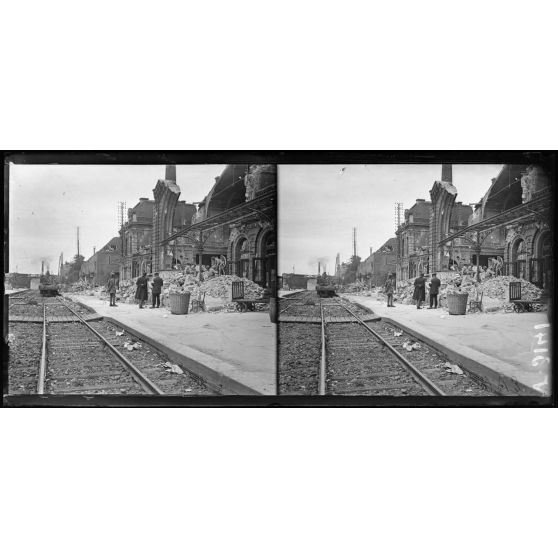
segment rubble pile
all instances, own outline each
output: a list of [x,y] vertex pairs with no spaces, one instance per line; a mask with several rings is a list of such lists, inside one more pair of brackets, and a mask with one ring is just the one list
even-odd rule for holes
[[[178,274],[163,284],[163,294],[167,295],[171,293],[190,293],[192,297],[198,298],[201,295],[205,294],[213,298],[229,299],[230,295],[231,285],[233,281],[242,281],[244,284],[244,293],[246,298],[260,298],[263,293],[263,289],[253,282],[245,278],[240,278],[234,275],[225,275],[209,277],[209,272],[202,273],[202,282],[197,279],[197,275],[187,274]],[[204,274],[208,276],[203,278]]]
[[508,301],[509,291],[509,282],[521,282],[521,299],[531,301],[540,298],[541,294],[541,289],[537,287],[528,281],[511,276],[498,276],[481,283],[481,289],[485,296],[498,299],[504,301]]
[[64,291],[79,294],[87,296],[97,296],[101,298],[101,299],[108,298],[105,287],[94,287],[82,280],[80,280],[77,282],[69,285]]
[[[263,296],[264,289],[250,280],[232,275],[225,275],[209,277],[211,271],[201,273],[207,277],[200,282],[196,273],[177,272],[164,280],[161,295],[161,305],[170,306],[169,296],[173,293],[190,293],[192,299],[199,299],[206,295],[213,298],[221,298],[224,303],[220,311],[237,311],[236,303],[230,303],[231,285],[233,281],[242,281],[244,285],[244,294],[246,298],[257,299]],[[135,281],[121,281],[118,300],[131,304],[136,303],[135,296],[137,288]],[[148,299],[151,300],[151,280],[148,285]]]
[[[467,275],[463,276],[457,273],[442,280],[439,292],[438,301],[439,307],[447,307],[447,295],[455,293],[469,293],[469,300],[476,300],[481,294],[499,303],[498,307],[505,310],[508,305],[509,289],[509,282],[521,282],[522,300],[535,300],[539,298],[541,293],[540,289],[528,281],[511,276],[496,276],[477,283],[474,277]],[[413,304],[414,279],[405,282],[403,286],[398,287],[393,299],[403,304]],[[429,302],[429,286],[430,278],[426,279],[426,302]]]
[[338,292],[347,293],[354,293],[358,292],[361,293],[365,291],[369,292],[367,285],[361,281],[357,281],[346,285],[343,285],[338,288]]
[[201,283],[198,288],[199,292],[214,298],[228,299],[230,295],[231,287],[233,281],[242,281],[244,284],[244,297],[250,299],[257,299],[263,296],[264,289],[247,278],[240,278],[234,275],[222,275],[224,276],[215,277],[206,281]]
[[[192,299],[200,299],[206,295],[212,298],[219,298],[223,300],[223,305],[218,307],[218,311],[231,312],[238,310],[237,304],[230,301],[232,284],[234,280],[244,282],[244,296],[248,299],[258,299],[262,297],[265,290],[249,279],[238,277],[234,275],[216,275],[213,268],[206,269],[202,265],[202,280],[198,280],[198,272],[193,265],[192,268],[167,274],[164,279],[161,294],[161,305],[170,307],[169,295],[173,293],[190,293]],[[120,303],[137,304],[135,297],[137,289],[136,280],[121,280],[117,292],[116,298]],[[105,287],[92,287],[84,281],[80,281],[70,286],[68,291],[84,295],[98,296],[101,300],[109,298]],[[148,283],[148,301],[151,301],[152,291],[152,276]]]
[[130,304],[134,304],[136,302],[135,295],[137,287],[134,281],[126,280],[120,281],[119,289],[117,292],[116,298],[121,302],[125,302]]

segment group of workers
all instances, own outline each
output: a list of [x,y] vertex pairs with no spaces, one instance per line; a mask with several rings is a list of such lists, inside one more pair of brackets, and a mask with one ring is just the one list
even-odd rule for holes
[[[148,290],[149,280],[146,272],[144,272],[142,276],[136,282],[137,287],[135,295],[135,298],[138,302],[140,309],[143,309],[145,303],[148,299]],[[155,273],[154,276],[151,287],[152,297],[152,303],[151,308],[160,308],[160,295],[163,284],[163,280],[159,277],[159,273]],[[116,297],[117,281],[114,273],[112,273],[107,284],[107,291],[110,296],[110,306],[117,306],[115,301]]]
[[[422,309],[422,304],[426,299],[426,279],[423,272],[420,276],[415,279],[414,284],[413,300],[415,300],[417,304],[417,309]],[[438,296],[441,283],[439,279],[437,278],[436,273],[432,273],[432,277],[429,286],[429,291],[430,305],[426,308],[431,309],[437,309],[438,305]],[[391,273],[388,277],[384,287],[385,292],[387,296],[387,307],[394,307],[393,298],[396,287],[395,273]]]

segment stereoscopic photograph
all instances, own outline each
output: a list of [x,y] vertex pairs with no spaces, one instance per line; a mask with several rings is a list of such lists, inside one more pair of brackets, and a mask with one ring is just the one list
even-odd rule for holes
[[279,165],[279,223],[278,395],[329,396],[439,397],[551,396],[551,317],[553,276],[552,185],[549,170],[538,164],[438,164]]
[[4,395],[86,396],[172,396],[276,395],[276,357],[275,297],[277,269],[277,240],[276,217],[277,172],[275,164],[138,165],[44,164],[16,164],[8,161],[9,191],[9,258],[5,272],[5,339],[9,348],[5,363]]
[[418,399],[444,405],[444,397],[459,397],[483,405],[492,397],[552,397],[551,317],[553,290],[552,165],[542,162],[514,163],[375,163],[371,163],[325,164],[240,163],[220,164],[46,164],[7,160],[9,239],[5,278],[4,338],[8,349],[4,362],[4,397],[38,396],[65,404],[59,396],[87,396],[102,404],[166,396],[218,405],[221,396],[271,396],[280,404],[312,404],[320,394],[350,405],[361,395],[371,404],[384,399],[398,405]]

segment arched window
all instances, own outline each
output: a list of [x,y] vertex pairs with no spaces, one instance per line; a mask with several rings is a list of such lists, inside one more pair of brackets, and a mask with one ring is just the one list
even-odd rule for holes
[[547,230],[541,237],[539,241],[539,258],[551,257],[551,241],[550,234]]
[[527,260],[526,245],[524,239],[520,237],[514,243],[512,247],[511,259],[512,267],[512,274],[517,277],[527,280]]
[[524,259],[526,254],[525,245],[525,241],[521,238],[514,243],[514,246],[512,254],[512,259],[515,261],[519,259]]

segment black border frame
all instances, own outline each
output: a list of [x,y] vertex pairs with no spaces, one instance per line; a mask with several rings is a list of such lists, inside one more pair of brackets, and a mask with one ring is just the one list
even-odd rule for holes
[[[221,164],[253,162],[275,164],[438,164],[442,163],[465,164],[499,163],[536,164],[543,166],[552,178],[552,213],[555,217],[556,202],[555,189],[557,173],[558,151],[523,150],[507,151],[443,150],[369,151],[365,150],[279,151],[264,150],[248,151],[207,150],[193,151],[89,151],[79,150],[57,151],[14,151],[0,151],[3,167],[1,178],[4,194],[4,224],[2,233],[4,242],[3,279],[9,262],[9,163],[22,164],[154,165],[161,164]],[[376,396],[211,396],[193,397],[167,396],[73,396],[36,395],[14,396],[4,395],[7,385],[7,347],[3,334],[3,407],[239,407],[407,407],[558,407],[558,396],[555,387],[550,397],[513,396],[475,397],[407,397],[403,398]],[[3,332],[7,330],[8,318],[4,295],[2,299]],[[557,386],[556,371],[552,365],[552,385]],[[556,255],[556,241],[553,237],[553,250]],[[554,327],[551,327],[553,344],[555,340]],[[552,297],[554,302],[556,289],[554,284]],[[279,235],[280,223],[277,219],[277,229]]]

